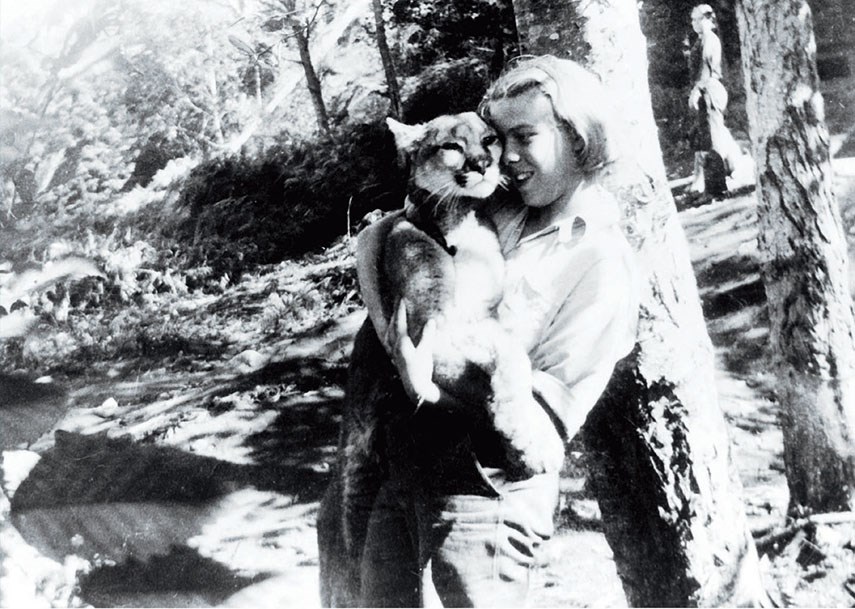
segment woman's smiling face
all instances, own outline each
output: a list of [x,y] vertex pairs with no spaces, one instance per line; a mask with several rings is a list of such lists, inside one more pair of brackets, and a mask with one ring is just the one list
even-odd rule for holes
[[489,116],[494,126],[499,132],[503,142],[502,165],[518,190],[525,204],[532,207],[546,207],[568,198],[583,178],[578,169],[569,133],[556,119],[551,100],[538,90],[531,89],[511,97],[498,99],[490,103]]

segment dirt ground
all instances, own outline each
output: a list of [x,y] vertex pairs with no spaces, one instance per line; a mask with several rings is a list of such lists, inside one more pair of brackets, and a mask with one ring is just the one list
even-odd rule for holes
[[[219,299],[192,297],[169,304],[189,323],[228,326],[235,338],[228,347],[106,363],[81,376],[54,380],[69,391],[17,397],[17,407],[2,410],[4,429],[17,420],[15,443],[3,451],[0,544],[3,550],[3,606],[46,604],[57,606],[205,606],[302,607],[318,605],[315,518],[334,453],[350,340],[365,316],[360,310],[321,324],[291,339],[260,331],[263,304],[272,292],[300,279],[292,265],[284,263],[247,277]],[[693,206],[677,192],[710,333],[717,352],[717,390],[730,427],[734,458],[741,474],[750,524],[758,533],[784,522],[787,499],[774,380],[769,376],[766,349],[768,327],[756,251],[756,204],[750,186],[732,197]],[[548,543],[548,562],[536,572],[533,606],[627,606],[609,549],[600,530],[597,505],[586,495],[582,476],[564,478],[559,534]],[[768,589],[783,605],[850,607],[855,600],[844,586],[855,569],[855,531],[844,526],[825,526],[808,537],[783,540],[764,560]],[[838,192],[847,229],[854,224],[855,162],[839,162]]]

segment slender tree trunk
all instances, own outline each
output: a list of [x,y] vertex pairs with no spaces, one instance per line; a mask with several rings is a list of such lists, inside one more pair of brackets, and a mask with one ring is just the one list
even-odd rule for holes
[[207,71],[206,75],[208,92],[210,97],[210,114],[212,118],[215,138],[217,143],[222,145],[225,139],[222,127],[218,84],[216,72],[214,65],[215,50],[211,28],[207,27],[204,35],[206,54],[205,62]]
[[667,183],[650,100],[645,40],[640,29],[635,0],[514,0],[517,25],[526,52],[570,57],[590,67],[614,92],[628,167],[612,176],[621,201],[626,230],[649,281],[643,294],[638,346],[618,367],[608,389],[589,418],[584,431],[592,462],[591,481],[602,509],[604,526],[629,603],[634,606],[710,606],[755,603],[764,598],[757,556],[745,516],[739,479],[731,462],[727,429],[717,401],[712,348],[704,323],[686,242]]
[[383,11],[382,0],[372,0],[372,5],[376,30],[376,40],[387,83],[387,88],[391,105],[391,111],[394,118],[401,118],[401,100],[399,87],[394,65],[386,36],[385,22],[383,18]]
[[785,462],[792,511],[803,507],[815,512],[855,510],[855,330],[848,284],[848,253],[837,204],[833,191],[829,144],[817,74],[811,12],[806,0],[743,0],[737,4],[750,131],[759,189],[759,248],[762,255],[761,272],[767,296],[771,328],[771,346],[779,378]]
[[261,81],[261,70],[260,65],[258,61],[256,61],[253,67],[254,75],[254,80],[256,97],[260,112],[263,111],[263,101]]
[[303,67],[307,82],[307,87],[309,91],[319,127],[324,134],[329,135],[330,131],[329,120],[322,93],[321,83],[311,59],[308,37],[302,25],[295,19],[290,19],[290,24],[293,35],[298,48],[301,63]]

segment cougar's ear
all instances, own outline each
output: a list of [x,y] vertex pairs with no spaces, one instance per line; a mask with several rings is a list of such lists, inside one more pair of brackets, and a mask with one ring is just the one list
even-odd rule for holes
[[410,155],[419,142],[423,139],[426,134],[427,130],[424,124],[411,125],[407,125],[398,121],[394,118],[388,117],[385,122],[394,136],[396,145],[399,152],[405,155]]

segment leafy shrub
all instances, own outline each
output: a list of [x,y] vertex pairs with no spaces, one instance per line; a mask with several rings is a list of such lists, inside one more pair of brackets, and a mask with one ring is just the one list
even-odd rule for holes
[[405,122],[412,123],[424,122],[444,113],[457,113],[475,110],[489,85],[489,77],[487,68],[483,63],[468,59],[445,62],[427,68],[421,73],[404,96],[403,113]]
[[509,0],[458,0],[454,2],[426,2],[422,0],[396,0],[392,3],[391,12],[392,21],[403,33],[399,49],[399,74],[417,74],[425,67],[448,60],[475,58],[490,64],[494,77],[500,69],[504,57],[516,54],[518,37],[512,4]]
[[203,262],[217,269],[228,269],[239,259],[242,265],[273,263],[329,245],[337,237],[346,233],[367,213],[376,208],[387,210],[401,206],[404,179],[397,167],[394,143],[383,124],[361,124],[342,128],[332,140],[303,141],[277,147],[263,153],[261,158],[231,157],[212,160],[197,167],[190,175],[179,198],[179,206],[189,210],[189,219],[180,229],[197,247],[196,264]]
[[158,171],[164,168],[170,160],[180,158],[192,152],[192,143],[183,138],[168,132],[151,135],[141,146],[134,162],[134,167],[130,176],[123,186],[121,191],[126,192],[138,185],[144,187],[148,186]]

